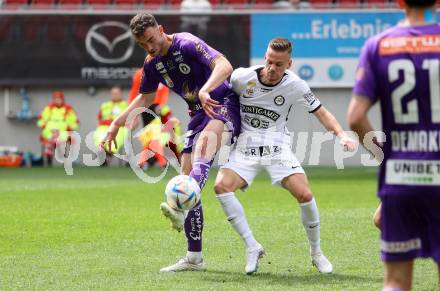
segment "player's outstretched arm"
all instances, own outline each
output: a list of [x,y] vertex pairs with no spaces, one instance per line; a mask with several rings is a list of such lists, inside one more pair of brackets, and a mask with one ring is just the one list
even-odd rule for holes
[[313,113],[324,127],[329,131],[333,132],[337,136],[340,138],[340,142],[341,146],[343,146],[345,150],[352,151],[356,151],[356,143],[345,133],[340,124],[333,115],[333,114],[328,111],[323,105],[318,110]]
[[212,72],[209,78],[204,85],[199,91],[199,98],[201,102],[203,108],[208,116],[213,117],[214,113],[213,108],[219,106],[218,102],[210,98],[209,93],[218,87],[232,74],[233,70],[232,66],[228,60],[223,56],[219,56],[212,62],[211,66]]
[[367,114],[369,110],[373,104],[368,98],[360,96],[353,95],[348,108],[347,115],[347,120],[349,125],[351,129],[357,133],[361,142],[363,141],[366,134],[374,130],[369,121]]
[[109,128],[105,138],[101,142],[101,147],[104,148],[105,144],[108,143],[108,147],[110,152],[113,144],[117,148],[118,146],[116,142],[116,138],[118,131],[121,126],[124,126],[130,113],[135,109],[141,107],[148,107],[154,102],[155,92],[146,94],[139,94],[122,113],[115,118],[111,124]]

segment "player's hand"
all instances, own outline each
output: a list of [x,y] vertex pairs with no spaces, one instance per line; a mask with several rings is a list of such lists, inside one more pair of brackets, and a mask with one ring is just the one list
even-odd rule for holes
[[199,97],[202,107],[207,115],[208,116],[211,118],[214,118],[215,114],[216,114],[214,110],[216,108],[221,107],[221,106],[218,101],[214,100],[211,98],[209,93],[208,92],[200,91],[199,93]]
[[[119,128],[119,126],[118,126],[113,123],[112,123],[109,128],[107,132],[106,136],[102,141],[101,140],[100,147],[108,153],[112,153],[112,146],[114,143],[114,148],[117,149],[118,147],[116,140],[116,138]],[[108,148],[106,148],[106,145],[108,145]]]
[[340,144],[343,148],[344,151],[354,152],[356,150],[357,146],[355,141],[346,135],[344,133],[340,138]]

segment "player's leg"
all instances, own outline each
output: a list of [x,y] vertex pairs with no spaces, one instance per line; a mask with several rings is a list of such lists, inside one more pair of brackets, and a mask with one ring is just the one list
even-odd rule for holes
[[373,222],[376,227],[380,229],[381,215],[381,204],[379,204],[379,205],[375,211],[375,212],[373,216]]
[[309,185],[307,177],[304,173],[296,173],[286,177],[281,181],[281,185],[290,192],[300,205],[302,222],[308,238],[310,246],[310,252],[312,263],[322,273],[330,273],[333,271],[333,267],[329,260],[324,255],[320,246],[320,220],[318,208]]
[[[160,272],[196,271],[202,271],[206,269],[202,256],[202,242],[203,220],[203,210],[200,202],[194,209],[185,213],[180,211],[177,211],[168,206],[167,202],[163,202],[160,206],[162,212],[172,223],[173,228],[180,231],[184,228],[187,239],[187,252],[186,256],[173,265],[161,269]],[[191,157],[191,153],[183,153],[181,157],[181,174],[188,175],[192,168]]]
[[401,291],[407,291],[411,290],[412,283],[413,265],[413,260],[408,261],[396,262],[385,262],[384,291],[398,290]]
[[212,119],[207,124],[205,128],[201,132],[196,142],[193,155],[192,171],[188,174],[197,181],[202,190],[209,176],[209,171],[213,160],[217,152],[227,141],[231,139],[231,134],[222,120]]
[[[251,274],[257,271],[258,267],[258,261],[264,254],[264,247],[256,241],[248,224],[243,207],[240,202],[236,197],[234,192],[238,189],[242,189],[249,184],[238,174],[230,168],[222,168],[219,172],[216,179],[214,189],[218,199],[229,222],[234,229],[244,241],[246,248],[246,264],[245,271],[247,274]],[[256,171],[254,166],[254,170],[249,174],[255,176]]]

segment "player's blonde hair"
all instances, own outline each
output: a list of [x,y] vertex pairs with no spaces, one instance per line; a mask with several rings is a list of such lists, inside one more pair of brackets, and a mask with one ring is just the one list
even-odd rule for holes
[[292,45],[290,41],[286,38],[273,38],[269,43],[269,47],[276,51],[283,52],[288,52],[290,55],[292,52]]

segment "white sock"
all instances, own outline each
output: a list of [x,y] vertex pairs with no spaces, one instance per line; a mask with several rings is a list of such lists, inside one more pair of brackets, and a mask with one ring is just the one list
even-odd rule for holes
[[301,216],[302,222],[306,232],[310,245],[310,251],[311,255],[321,252],[320,245],[320,229],[319,212],[314,197],[312,200],[304,203],[300,203],[301,212]]
[[237,233],[241,236],[245,243],[247,249],[252,249],[256,247],[258,243],[255,239],[250,229],[245,216],[244,210],[239,200],[235,197],[234,192],[229,192],[227,193],[219,194],[216,196],[220,203],[228,220]]
[[189,262],[195,264],[197,264],[201,262],[202,260],[202,252],[195,252],[187,251],[187,257]]

